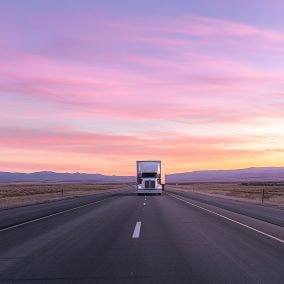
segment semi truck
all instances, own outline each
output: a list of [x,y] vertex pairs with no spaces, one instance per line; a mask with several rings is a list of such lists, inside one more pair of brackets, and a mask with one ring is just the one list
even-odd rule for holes
[[138,161],[136,162],[137,174],[137,191],[138,195],[145,194],[157,194],[161,195],[165,185],[165,175],[163,163],[159,160],[155,160],[153,161]]

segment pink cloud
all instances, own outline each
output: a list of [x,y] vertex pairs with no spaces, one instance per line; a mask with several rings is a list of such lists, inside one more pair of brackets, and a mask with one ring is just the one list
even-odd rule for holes
[[105,155],[122,155],[154,152],[172,155],[173,150],[176,154],[181,148],[183,153],[187,153],[187,147],[190,153],[194,152],[197,147],[201,150],[223,147],[230,145],[238,145],[253,141],[257,138],[251,137],[246,138],[233,136],[229,137],[225,136],[216,137],[212,136],[200,136],[188,135],[171,132],[145,132],[139,135],[123,135],[95,133],[89,133],[60,129],[61,131],[56,130],[44,129],[16,128],[0,128],[1,137],[0,146],[4,147],[21,149],[77,152],[82,153],[87,152]]
[[[69,26],[70,22],[60,23],[52,22],[65,37],[32,51],[7,46],[0,49],[0,102],[2,106],[0,129],[0,149],[12,148],[30,151],[37,150],[53,153],[60,152],[107,157],[110,161],[112,157],[134,159],[138,156],[155,156],[185,163],[189,157],[198,162],[207,160],[213,162],[234,154],[244,157],[248,154],[262,155],[262,150],[246,149],[245,144],[255,143],[255,136],[227,137],[223,135],[215,137],[210,133],[204,137],[179,133],[179,129],[169,129],[169,121],[174,122],[184,130],[185,126],[198,128],[203,126],[224,128],[233,125],[233,132],[245,125],[254,125],[259,121],[266,117],[281,121],[284,113],[283,84],[284,76],[283,51],[284,36],[281,32],[230,21],[201,17],[191,17],[166,22],[163,18],[156,18],[147,23],[137,20],[135,27],[129,19],[120,23],[111,19],[94,18],[93,15],[79,15],[82,33],[76,33],[76,21]],[[114,130],[97,133],[95,124],[105,119],[112,120]],[[144,129],[150,123],[158,123],[157,132],[149,133],[134,127],[135,122],[144,123]],[[89,133],[74,131],[80,127],[73,125],[76,120],[84,123],[84,129],[90,129]],[[24,121],[31,128],[19,128]],[[240,150],[230,146],[244,146]],[[97,31],[107,31],[100,36]],[[128,135],[116,134],[127,131]],[[37,129],[41,123],[42,130]],[[12,93],[13,99],[8,100]],[[32,161],[29,167],[34,167]],[[63,125],[63,129],[57,130]],[[9,161],[3,161],[8,165]]]
[[[189,114],[196,114],[204,117],[211,112],[216,116],[220,115],[220,119],[228,113],[228,117],[232,115],[232,110],[226,101],[238,96],[245,98],[245,104],[250,103],[249,99],[259,95],[260,86],[267,89],[271,86],[282,82],[283,75],[277,72],[273,73],[261,71],[236,64],[234,72],[241,75],[231,75],[187,74],[186,66],[172,66],[172,74],[166,69],[167,61],[164,65],[165,71],[159,69],[159,75],[151,78],[135,75],[125,71],[111,74],[108,70],[92,70],[93,79],[89,74],[84,77],[88,69],[81,68],[72,70],[68,74],[68,65],[30,56],[22,61],[28,65],[35,66],[30,75],[25,75],[15,67],[14,73],[6,74],[8,67],[1,70],[3,80],[0,84],[0,90],[17,93],[23,96],[31,96],[37,99],[57,102],[76,109],[75,113],[84,115],[129,117],[140,118],[144,117],[144,110],[148,113],[147,118],[167,118],[172,117],[177,118]],[[219,69],[225,70],[229,63],[225,60],[199,56],[198,60],[205,70],[206,65],[211,73],[219,65]],[[47,71],[43,74],[36,68],[44,65]],[[152,104],[146,102],[148,97]],[[240,105],[241,109],[245,109],[244,105]],[[57,73],[52,76],[54,69]],[[155,111],[158,106],[160,111]],[[10,72],[14,69],[10,66]],[[214,100],[218,106],[214,106]],[[238,110],[235,115],[239,115]]]

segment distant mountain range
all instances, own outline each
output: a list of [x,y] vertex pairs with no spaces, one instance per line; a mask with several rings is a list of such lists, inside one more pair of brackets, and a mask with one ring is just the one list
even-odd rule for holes
[[[167,182],[216,182],[230,182],[237,181],[235,182],[248,181],[284,181],[284,167],[255,167],[257,168],[252,168],[232,170],[213,170],[197,171],[181,173],[171,174],[166,177]],[[48,171],[39,171],[41,172],[26,173],[0,172],[0,182],[95,182],[135,182],[137,177],[131,176],[116,176],[114,175],[110,176],[99,174],[73,173],[59,173]]]
[[27,173],[20,173],[4,172],[0,172],[0,182],[113,182],[111,183],[118,182],[134,182],[135,178],[132,176],[110,176],[99,174],[74,173],[60,173],[49,171],[39,171],[41,172]]
[[213,170],[197,171],[182,173],[178,173],[169,175],[167,179],[168,182],[194,182],[194,181],[198,182],[202,181],[207,182],[213,181],[224,182],[230,182],[237,181],[235,182],[246,181],[284,181],[284,167],[254,167],[252,168],[241,169],[231,170]]

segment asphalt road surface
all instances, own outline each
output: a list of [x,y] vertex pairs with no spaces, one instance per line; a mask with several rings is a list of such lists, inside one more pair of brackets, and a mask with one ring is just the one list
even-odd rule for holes
[[133,188],[122,191],[21,207],[0,211],[0,283],[17,283],[284,283],[284,210],[240,202],[234,202],[219,198],[203,197],[195,193],[187,194],[175,191],[165,193],[161,196],[137,196]]

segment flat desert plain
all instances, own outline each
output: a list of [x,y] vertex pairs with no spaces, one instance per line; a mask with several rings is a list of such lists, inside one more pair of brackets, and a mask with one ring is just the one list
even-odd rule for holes
[[92,194],[97,193],[104,191],[127,188],[129,186],[126,184],[99,184],[77,183],[0,183],[0,208],[6,208],[30,204],[33,203],[43,202],[60,199]]
[[[0,208],[6,208],[25,205],[29,204],[79,196],[99,193],[114,190],[128,189],[131,185],[132,189],[134,184],[120,183],[106,183],[102,184],[82,183],[0,183]],[[177,190],[186,191],[238,200],[243,200],[256,203],[263,203],[266,205],[272,205],[284,208],[284,182],[249,182],[245,183],[213,182],[205,182],[201,183],[192,183],[166,184],[166,190],[177,189]]]
[[262,203],[262,198],[264,204],[271,205],[275,205],[280,207],[284,207],[284,182],[242,182],[238,183],[220,182],[205,182],[203,183],[191,183],[169,184],[165,187],[168,189],[175,189],[187,191],[195,192],[203,194],[212,195],[238,200],[244,200],[253,202],[258,203]]

